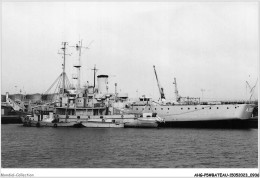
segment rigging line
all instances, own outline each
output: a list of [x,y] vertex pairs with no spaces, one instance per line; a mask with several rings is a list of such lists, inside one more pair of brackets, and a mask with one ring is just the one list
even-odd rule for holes
[[62,78],[62,77],[61,75],[57,83],[56,87],[54,91],[55,94],[56,90],[58,94],[59,93],[58,90],[59,87],[60,89]]
[[250,92],[251,94],[254,90],[254,89],[256,86],[258,79],[257,80],[254,86],[251,88]]
[[250,92],[251,93],[249,101],[251,101],[252,95],[253,97],[255,89],[258,79],[258,77],[255,84],[251,89]]
[[61,88],[62,79],[62,75],[61,75],[55,90],[54,93],[57,89],[57,93],[59,93],[58,88]]
[[62,74],[61,73],[58,77],[48,89],[44,94],[48,94],[49,92],[58,80]]
[[47,95],[49,93],[52,88],[57,82],[60,78],[62,74],[60,74],[53,84],[51,86],[46,93]]
[[63,77],[60,77],[58,82],[57,83],[56,87],[54,91],[54,95],[52,96],[51,100],[53,103],[53,99],[56,92],[56,90],[58,94],[58,88],[60,85],[62,78]]
[[[58,87],[59,89],[60,87],[60,89],[64,87],[62,86],[63,80],[63,76],[61,76],[60,81]],[[60,92],[60,91],[59,90],[59,92]]]
[[66,83],[67,87],[66,85],[67,88],[71,88],[71,84],[66,74],[65,75]]
[[56,87],[54,91],[55,94],[56,90],[58,94],[59,93],[58,90],[59,86],[60,87],[62,79],[62,75],[59,79],[59,81],[57,83]]
[[64,82],[64,89],[68,89],[68,84],[66,75],[65,73]]

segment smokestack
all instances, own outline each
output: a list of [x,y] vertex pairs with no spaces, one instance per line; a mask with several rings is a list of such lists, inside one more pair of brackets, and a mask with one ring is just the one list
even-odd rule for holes
[[106,94],[108,91],[108,75],[99,75],[97,76],[98,88],[98,93],[101,94]]

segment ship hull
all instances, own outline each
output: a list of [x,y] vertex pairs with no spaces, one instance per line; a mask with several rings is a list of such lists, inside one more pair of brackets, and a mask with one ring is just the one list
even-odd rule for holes
[[68,122],[60,121],[62,122],[53,122],[53,120],[52,116],[46,115],[44,115],[44,119],[40,120],[38,118],[35,114],[34,116],[32,116],[22,117],[22,120],[23,126],[28,127],[60,127],[82,127],[82,125],[81,123],[76,121]]
[[88,121],[90,122],[82,122],[82,124],[84,127],[97,128],[123,128],[124,126],[124,124],[123,123],[119,123],[103,122],[94,122]]
[[195,122],[212,121],[217,122],[215,121],[241,120],[245,120],[250,119],[254,108],[254,105],[246,104],[238,104],[236,105],[168,105],[162,105],[152,106],[154,105],[143,107],[145,106],[133,106],[133,111],[137,113],[146,112],[155,112],[159,115],[158,116],[165,120],[165,122],[169,123],[170,122]]
[[154,128],[158,127],[158,123],[154,121],[144,121],[136,120],[132,122],[125,123],[125,127],[128,128]]
[[23,121],[23,126],[28,127],[55,127],[53,128],[60,127],[80,127],[81,125],[80,123],[72,122],[64,122],[54,123],[42,121],[36,121],[30,120],[32,121],[24,122]]

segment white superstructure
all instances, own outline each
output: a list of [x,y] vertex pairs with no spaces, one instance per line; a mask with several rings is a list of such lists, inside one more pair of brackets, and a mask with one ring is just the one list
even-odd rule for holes
[[236,119],[242,120],[249,119],[251,116],[254,108],[254,104],[236,104],[214,105],[157,105],[149,104],[151,105],[143,106],[133,105],[132,107],[132,111],[137,113],[148,112],[154,112],[156,113],[167,122],[176,121],[200,121],[221,120],[238,120]]

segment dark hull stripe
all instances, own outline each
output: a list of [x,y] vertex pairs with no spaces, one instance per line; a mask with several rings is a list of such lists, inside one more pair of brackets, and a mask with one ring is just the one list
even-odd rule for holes
[[163,123],[159,123],[159,127],[164,127],[183,128],[258,128],[258,119],[254,119],[240,120],[236,119],[238,120],[220,120],[202,121],[170,121]]

